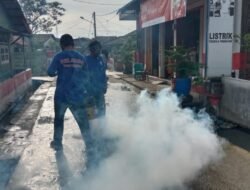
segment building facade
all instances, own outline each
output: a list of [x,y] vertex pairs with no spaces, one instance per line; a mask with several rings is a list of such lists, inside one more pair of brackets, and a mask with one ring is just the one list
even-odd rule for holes
[[193,56],[193,60],[199,63],[204,63],[204,68],[202,72],[204,77],[231,76],[232,73],[238,77],[246,79],[249,78],[250,71],[248,54],[244,45],[243,39],[245,34],[249,33],[250,23],[248,18],[250,2],[246,0],[169,0],[133,0],[119,10],[120,20],[135,20],[137,23],[137,61],[144,63],[149,74],[160,77],[165,78],[170,76],[167,66],[167,62],[165,54],[166,50],[173,46],[182,46],[192,50]]
[[10,108],[15,104],[13,103],[22,97],[31,86],[32,84],[31,78],[32,74],[30,69],[28,69],[29,66],[26,52],[25,51],[29,45],[29,37],[31,33],[27,23],[20,6],[17,0],[0,0],[0,100],[0,117]]
[[26,59],[24,49],[27,44],[28,38],[31,32],[22,11],[20,6],[17,0],[0,0],[0,74],[0,81],[6,79],[16,73],[15,69],[15,65],[13,60],[15,59],[15,51],[17,47],[21,48],[22,52],[22,56],[18,58],[20,59],[25,66],[23,66],[23,69],[27,68],[29,64],[26,64]]
[[[145,64],[149,74],[164,78],[168,77],[168,72],[166,68],[168,63],[164,55],[166,50],[172,46],[182,46],[193,49],[194,60],[201,63],[205,66],[201,71],[202,76],[209,82],[219,80],[220,86],[223,90],[220,88],[216,90],[216,84],[213,92],[211,91],[212,85],[209,86],[200,93],[214,109],[217,116],[233,122],[243,127],[250,128],[250,109],[249,105],[250,83],[250,6],[250,0],[185,0],[185,7],[186,13],[182,15],[182,8],[178,9],[181,17],[174,19],[169,19],[172,12],[177,12],[172,3],[181,4],[182,0],[133,0],[119,10],[120,20],[136,20],[137,24],[137,61]],[[170,8],[167,8],[168,11],[160,11],[167,7],[166,2]],[[142,16],[143,10],[150,15]]]

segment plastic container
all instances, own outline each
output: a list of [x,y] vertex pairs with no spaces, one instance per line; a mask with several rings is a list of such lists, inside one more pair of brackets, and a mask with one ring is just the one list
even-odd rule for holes
[[191,88],[191,84],[192,82],[190,78],[176,78],[174,84],[174,92],[179,96],[188,96],[190,93]]

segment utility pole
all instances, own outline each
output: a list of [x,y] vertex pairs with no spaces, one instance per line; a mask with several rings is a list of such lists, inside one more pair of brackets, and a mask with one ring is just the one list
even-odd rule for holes
[[58,21],[56,19],[56,37],[60,37],[58,35]]
[[93,12],[93,18],[94,24],[93,22],[94,26],[94,38],[98,37],[97,36],[96,29],[96,14],[97,13]]
[[93,24],[94,32],[94,40],[97,36],[97,34],[96,29],[97,31],[96,26],[96,14],[94,11],[92,15],[93,19],[93,22],[87,19],[86,19],[82,16],[80,16],[81,19],[86,21],[92,24]]

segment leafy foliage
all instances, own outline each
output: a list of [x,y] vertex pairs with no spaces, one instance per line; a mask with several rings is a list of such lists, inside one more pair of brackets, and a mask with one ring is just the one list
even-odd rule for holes
[[132,73],[132,65],[134,61],[133,56],[136,49],[136,39],[135,35],[130,35],[132,36],[129,36],[123,44],[124,45],[118,46],[114,46],[112,49],[112,54],[114,54],[116,59],[116,62],[122,63],[125,67],[125,73]]
[[245,51],[248,52],[250,51],[250,33],[248,33],[243,36],[242,46]]
[[175,46],[177,47],[173,47],[168,50],[166,50],[165,54],[166,58],[168,61],[167,67],[172,69],[176,73],[176,77],[179,78],[184,78],[192,76],[198,76],[200,75],[199,70],[202,66],[202,64],[191,61],[190,56],[190,52],[192,51],[181,46]]
[[48,32],[47,33],[52,31],[53,27],[61,23],[60,17],[64,16],[65,10],[62,6],[62,4],[56,1],[48,3],[46,0],[19,0],[20,4],[23,10],[24,14],[31,29],[33,33],[46,32]]
[[126,43],[121,47],[121,59],[124,64],[131,65],[133,61],[133,54],[136,48],[136,43],[135,43],[136,41],[132,38],[134,37],[130,37]]

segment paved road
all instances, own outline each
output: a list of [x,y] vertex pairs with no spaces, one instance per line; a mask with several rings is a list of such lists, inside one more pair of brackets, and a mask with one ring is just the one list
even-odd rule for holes
[[47,94],[47,90],[51,84],[49,83],[45,83],[31,96],[26,98],[16,106],[14,110],[0,122],[0,189],[2,190],[8,182],[12,174],[15,169],[22,154],[24,150],[30,143],[28,139],[29,136],[32,132],[32,130],[38,116],[40,109]]
[[[11,190],[44,190],[63,189],[67,190],[71,188],[72,183],[81,178],[81,173],[84,167],[85,158],[84,149],[84,145],[80,137],[79,130],[70,112],[67,112],[65,122],[64,148],[64,152],[60,154],[55,153],[49,146],[53,132],[53,96],[55,87],[47,87],[48,92],[44,101],[40,112],[33,129],[32,133],[27,140],[28,133],[24,131],[25,135],[24,141],[18,141],[19,143],[23,142],[25,146],[20,151],[15,157],[9,157],[5,160],[1,157],[0,166],[0,182],[4,184],[10,180],[6,189]],[[195,180],[188,184],[190,189],[199,190],[206,189],[217,190],[231,190],[246,190],[250,189],[250,152],[225,142],[224,146],[225,156],[221,161],[205,169],[199,174]],[[136,94],[136,90],[132,87],[123,83],[119,78],[114,77],[110,77],[110,85],[107,96],[108,109],[116,104],[119,104],[120,100],[126,100],[128,105],[133,105],[134,98]],[[19,129],[12,126],[8,132],[14,131]],[[7,175],[1,175],[7,170]],[[4,189],[3,184],[0,189]]]
[[[18,189],[30,189],[38,190],[42,189],[46,190],[61,189],[71,189],[68,185],[73,179],[80,177],[83,170],[85,161],[84,146],[78,127],[70,112],[66,112],[65,124],[64,147],[64,153],[58,154],[48,146],[52,139],[53,129],[53,98],[55,87],[51,87],[48,92],[37,121],[34,127],[32,134],[29,139],[29,145],[24,151],[12,177],[8,185],[7,189],[15,190]],[[130,95],[132,101],[136,93],[131,91],[128,86],[111,78],[111,82],[107,96],[107,100],[108,108],[118,102],[117,100],[127,99]]]
[[[225,155],[223,159],[219,162],[203,170],[197,178],[189,185],[190,189],[199,190],[209,190],[207,189],[222,190],[226,189],[229,190],[249,190],[250,188],[250,140],[250,134],[249,130],[237,128],[231,129],[222,129],[218,131],[218,135],[225,141],[224,146]],[[150,87],[153,85],[143,82],[134,81],[133,77],[125,76],[120,75],[123,80],[128,82],[135,86],[139,87],[141,89],[147,88],[154,93],[156,89],[160,89],[166,87],[166,85],[162,85],[157,87]],[[120,76],[117,73],[113,75]]]

